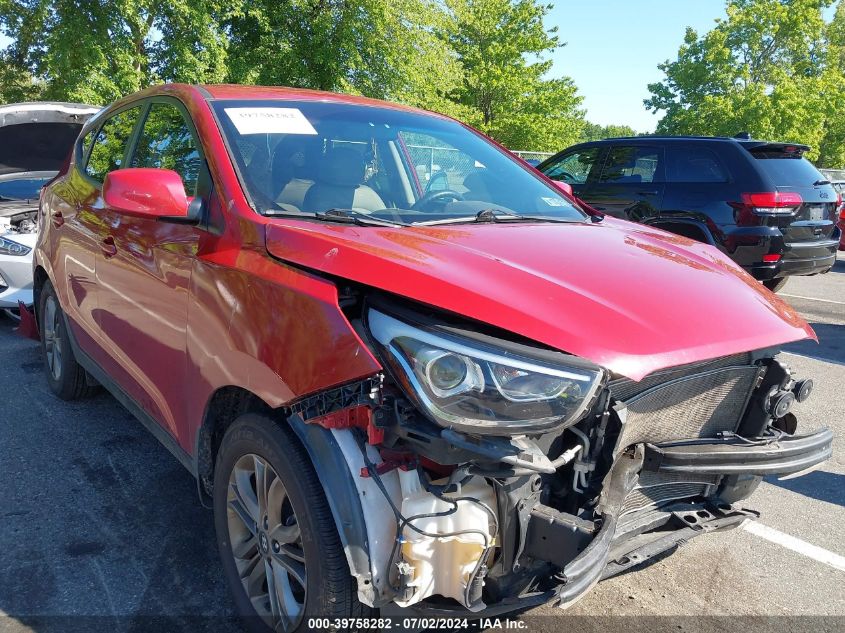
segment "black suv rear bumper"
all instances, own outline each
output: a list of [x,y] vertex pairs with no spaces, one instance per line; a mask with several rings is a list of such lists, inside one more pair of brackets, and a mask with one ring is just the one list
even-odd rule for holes
[[[752,229],[738,228],[732,236],[740,243],[730,255],[732,259],[758,280],[762,281],[789,276],[810,275],[827,272],[836,262],[836,255],[840,239],[841,229],[835,228],[830,238],[811,242],[785,242],[782,233],[774,227],[756,227]],[[777,254],[781,256],[779,262],[769,263],[763,262],[763,255]]]

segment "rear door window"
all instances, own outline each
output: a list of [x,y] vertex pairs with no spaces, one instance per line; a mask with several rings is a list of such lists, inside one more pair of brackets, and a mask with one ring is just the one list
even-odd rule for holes
[[101,127],[95,139],[91,149],[85,171],[90,177],[102,183],[107,173],[123,167],[128,145],[141,111],[141,106],[136,106],[120,112],[106,120]]
[[728,181],[727,171],[721,163],[715,152],[707,148],[685,147],[670,147],[667,152],[667,178],[668,182],[687,183],[723,183]]
[[160,168],[175,171],[180,175],[188,195],[195,195],[199,172],[202,161],[197,142],[180,109],[173,104],[161,102],[153,102],[148,113],[131,162],[132,167]]
[[663,182],[662,163],[662,149],[651,147],[618,145],[611,149],[605,162],[601,177],[600,182],[610,184],[633,184],[659,182]]
[[597,168],[597,163],[600,157],[601,147],[592,147],[566,154],[557,160],[544,166],[542,170],[549,178],[573,185],[585,184],[593,171]]

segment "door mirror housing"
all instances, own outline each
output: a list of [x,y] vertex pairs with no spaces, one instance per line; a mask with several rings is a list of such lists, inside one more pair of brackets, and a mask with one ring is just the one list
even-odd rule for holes
[[187,195],[181,178],[177,172],[168,169],[152,168],[128,168],[108,172],[103,185],[103,198],[106,206],[119,212],[135,216],[167,222],[191,224],[197,222],[199,218],[193,218],[200,205],[192,204]]
[[563,181],[553,180],[556,187],[569,196],[573,198],[573,189],[570,184]]

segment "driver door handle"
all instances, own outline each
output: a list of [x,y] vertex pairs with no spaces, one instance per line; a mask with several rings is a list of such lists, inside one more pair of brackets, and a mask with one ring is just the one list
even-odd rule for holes
[[101,249],[105,257],[108,258],[112,257],[117,254],[117,249],[114,240],[112,236],[108,236],[101,241]]
[[642,190],[635,192],[639,195],[648,196],[653,196],[658,195],[659,191],[657,190]]

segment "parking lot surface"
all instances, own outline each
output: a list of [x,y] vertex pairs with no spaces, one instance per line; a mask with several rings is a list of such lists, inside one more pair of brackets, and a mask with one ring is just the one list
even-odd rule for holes
[[[59,402],[47,389],[37,343],[15,336],[13,322],[0,316],[0,483],[0,616],[0,631],[98,630],[119,631],[162,630],[170,631],[239,630],[214,547],[212,513],[199,505],[194,479],[107,393],[76,403]],[[788,345],[783,357],[799,377],[813,377],[816,387],[812,397],[797,410],[801,430],[828,424],[835,431],[834,458],[807,476],[786,481],[767,480],[745,505],[762,513],[755,526],[699,537],[669,556],[645,568],[604,582],[566,613],[546,605],[525,615],[523,630],[675,630],[694,631],[845,630],[845,260],[841,253],[835,269],[825,276],[791,279],[781,293],[814,326],[820,341]]]

